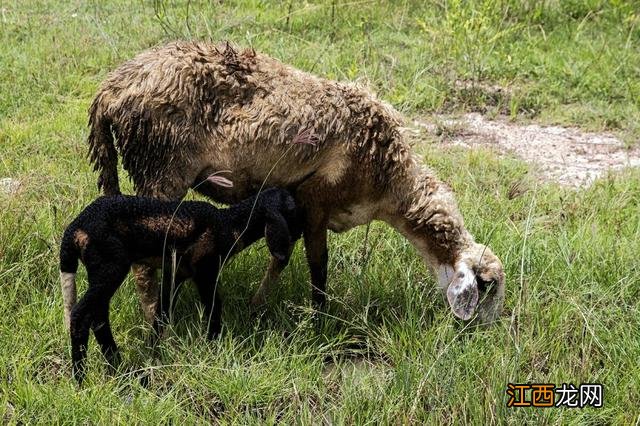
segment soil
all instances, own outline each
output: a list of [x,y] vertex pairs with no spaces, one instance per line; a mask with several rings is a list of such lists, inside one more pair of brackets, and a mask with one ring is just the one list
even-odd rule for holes
[[609,133],[595,133],[583,131],[577,128],[556,126],[544,126],[536,124],[516,124],[503,117],[491,120],[478,113],[471,113],[455,118],[436,116],[430,120],[416,119],[407,130],[415,134],[425,132],[432,134],[446,146],[461,146],[467,148],[486,148],[494,150],[500,155],[513,155],[533,165],[535,173],[542,179],[573,187],[586,187],[598,178],[627,167],[640,167],[640,147],[627,148],[621,140]]
[[0,193],[11,195],[17,193],[20,188],[21,184],[18,180],[6,177],[7,178],[0,178]]

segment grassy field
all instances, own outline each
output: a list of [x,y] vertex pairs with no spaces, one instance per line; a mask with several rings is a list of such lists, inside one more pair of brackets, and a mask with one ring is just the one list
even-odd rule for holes
[[[266,265],[268,251],[260,244],[238,256],[223,273],[224,331],[220,341],[206,342],[195,291],[186,291],[178,306],[177,319],[161,349],[161,362],[153,362],[144,342],[147,332],[130,279],[112,301],[112,323],[126,362],[115,377],[106,375],[101,354],[91,341],[88,383],[80,390],[70,378],[69,340],[63,329],[56,249],[64,226],[98,193],[86,157],[87,109],[98,84],[111,69],[141,50],[175,38],[226,39],[261,50],[295,66],[333,79],[363,82],[409,116],[446,112],[480,111],[489,115],[506,114],[515,120],[577,125],[586,129],[613,131],[632,145],[640,134],[640,4],[621,1],[332,1],[96,1],[0,1],[0,175],[21,181],[17,194],[0,194],[0,420],[9,423],[131,423],[171,422],[202,423],[465,423],[632,424],[640,421],[640,262],[640,172],[630,171],[601,180],[587,190],[574,191],[532,180],[528,165],[512,160],[498,160],[492,153],[445,149],[429,138],[416,146],[422,156],[455,190],[468,227],[479,240],[490,244],[503,261],[508,278],[505,316],[492,329],[470,330],[453,318],[420,260],[409,244],[383,224],[372,224],[365,246],[364,229],[330,237],[329,310],[313,314],[309,306],[308,272],[300,246],[264,314],[254,317],[247,303]],[[506,408],[506,383],[603,383],[605,400],[603,409]],[[136,372],[148,373],[151,384],[141,387]]]

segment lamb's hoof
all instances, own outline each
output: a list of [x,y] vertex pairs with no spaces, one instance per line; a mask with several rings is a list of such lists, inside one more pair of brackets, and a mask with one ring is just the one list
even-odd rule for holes
[[[138,379],[141,387],[148,389],[154,381],[154,368],[144,369],[134,374],[138,377]],[[154,365],[161,365],[159,360],[154,359],[153,361]]]

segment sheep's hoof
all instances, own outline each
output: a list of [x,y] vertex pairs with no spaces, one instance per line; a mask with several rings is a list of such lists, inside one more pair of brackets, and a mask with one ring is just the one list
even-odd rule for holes
[[146,303],[142,301],[140,301],[143,312],[144,317],[146,322],[149,324],[153,324],[156,316],[157,310],[157,301]]
[[266,298],[265,294],[261,292],[257,292],[252,298],[251,300],[251,304],[253,308],[258,308],[263,307],[266,303]]

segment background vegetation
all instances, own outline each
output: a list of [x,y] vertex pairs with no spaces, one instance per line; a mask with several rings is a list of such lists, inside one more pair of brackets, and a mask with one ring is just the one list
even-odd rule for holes
[[[222,288],[225,304],[223,338],[206,342],[194,291],[183,294],[171,336],[163,343],[161,362],[153,362],[143,340],[147,333],[130,280],[112,302],[113,329],[126,361],[116,377],[105,376],[102,357],[92,342],[87,385],[78,391],[70,377],[69,342],[63,328],[56,251],[63,227],[97,194],[94,175],[86,162],[87,109],[97,86],[107,72],[143,49],[177,38],[225,39],[260,50],[303,69],[333,79],[363,82],[409,116],[446,112],[479,111],[490,115],[507,114],[513,119],[576,125],[589,129],[614,131],[632,145],[640,133],[640,4],[626,1],[455,1],[154,1],[0,1],[0,176],[20,180],[18,194],[0,196],[0,418],[9,423],[207,422],[394,423],[633,423],[639,421],[640,297],[640,172],[631,171],[601,180],[587,190],[573,191],[530,179],[528,165],[512,160],[498,160],[492,153],[444,149],[433,139],[423,138],[415,149],[456,190],[467,224],[478,240],[489,243],[504,262],[508,279],[506,309],[503,319],[490,329],[470,330],[452,317],[424,267],[409,244],[380,223],[372,226],[366,240],[364,228],[330,238],[330,307],[325,314],[309,310],[308,273],[300,246],[264,314],[252,315],[247,303],[266,265],[267,251],[259,245],[240,255],[224,272]],[[604,409],[507,409],[507,382],[570,383],[597,382],[605,385]],[[149,386],[141,386],[136,371],[150,376]]]

